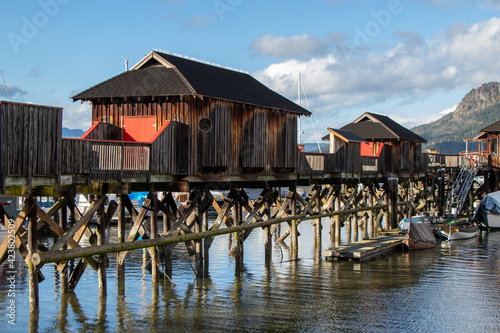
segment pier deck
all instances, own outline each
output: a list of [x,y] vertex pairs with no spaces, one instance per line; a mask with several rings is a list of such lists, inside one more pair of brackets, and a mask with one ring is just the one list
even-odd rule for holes
[[363,240],[346,245],[344,245],[329,249],[323,252],[324,255],[327,261],[344,260],[358,260],[360,261],[368,259],[377,254],[395,249],[401,246],[405,235],[397,234],[392,234],[390,235],[385,235],[376,237],[371,239]]

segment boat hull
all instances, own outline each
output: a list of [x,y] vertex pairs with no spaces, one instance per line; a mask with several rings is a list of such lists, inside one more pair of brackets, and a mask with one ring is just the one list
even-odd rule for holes
[[483,222],[487,228],[494,229],[500,229],[500,215],[495,214],[490,212],[489,211],[486,215],[486,218],[484,222]]
[[416,223],[410,222],[410,226],[404,240],[404,244],[411,250],[428,249],[436,246],[437,242],[435,237],[428,223]]
[[477,226],[466,226],[468,227],[453,226],[449,225],[451,226],[446,226],[441,228],[440,232],[441,236],[449,240],[453,240],[468,239],[473,238],[477,236],[478,229]]
[[408,248],[408,249],[412,250],[427,249],[435,247],[437,243],[435,242],[429,242],[418,240],[411,239],[408,237],[406,237],[404,241],[404,243]]

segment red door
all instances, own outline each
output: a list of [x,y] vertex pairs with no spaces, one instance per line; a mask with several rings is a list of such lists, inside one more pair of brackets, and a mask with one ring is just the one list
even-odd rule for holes
[[156,132],[156,116],[146,116],[144,117],[123,117],[123,141],[148,142],[151,138]]

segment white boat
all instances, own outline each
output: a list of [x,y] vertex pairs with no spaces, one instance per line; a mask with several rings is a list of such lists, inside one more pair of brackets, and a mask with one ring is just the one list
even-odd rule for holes
[[484,222],[485,226],[491,229],[500,229],[500,215],[491,212],[487,212],[489,213],[486,213],[486,217],[484,218]]
[[447,225],[440,228],[439,232],[442,237],[449,240],[469,239],[477,236],[478,228],[478,224],[462,223],[451,223]]
[[481,222],[484,227],[490,229],[500,229],[500,191],[496,191],[488,194],[482,199],[480,204],[477,209],[475,215],[473,219]]
[[[422,215],[418,215],[416,216],[412,216],[411,218],[411,222],[414,223],[430,223],[429,218],[428,220],[427,216]],[[410,222],[410,218],[404,218],[399,222],[398,226],[401,231],[405,231],[405,232],[409,230]]]

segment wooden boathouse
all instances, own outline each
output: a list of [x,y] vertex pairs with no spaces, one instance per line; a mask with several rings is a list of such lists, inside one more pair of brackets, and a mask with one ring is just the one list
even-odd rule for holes
[[111,146],[118,141],[151,143],[151,171],[149,176],[152,181],[177,179],[191,183],[216,181],[233,182],[293,182],[297,173],[297,117],[311,115],[308,111],[269,89],[246,73],[227,69],[163,53],[153,51],[130,70],[95,86],[74,96],[74,100],[89,101],[92,105],[92,121],[94,125],[85,137],[108,141]]
[[[231,251],[238,270],[242,267],[245,240],[254,229],[263,229],[266,263],[271,260],[272,236],[290,243],[290,260],[298,260],[299,223],[311,219],[314,226],[315,254],[321,258],[322,217],[329,219],[331,246],[340,246],[341,227],[347,228],[347,243],[376,237],[380,231],[394,228],[400,218],[418,210],[434,215],[441,213],[446,194],[461,167],[468,163],[464,156],[422,153],[421,144],[426,141],[385,116],[366,113],[342,128],[329,130],[330,153],[300,152],[297,146],[297,118],[311,113],[265,86],[245,73],[169,54],[153,51],[131,69],[75,95],[74,101],[91,102],[93,126],[79,139],[62,138],[62,108],[0,101],[0,169],[1,195],[24,196],[24,205],[17,218],[0,209],[3,223],[15,232],[0,244],[0,263],[8,259],[14,245],[28,266],[31,310],[36,316],[39,306],[37,287],[43,278],[42,267],[54,262],[61,275],[62,291],[74,290],[87,266],[98,271],[100,295],[106,295],[106,255],[116,254],[118,278],[123,280],[128,250],[147,248],[151,258],[153,288],[157,288],[162,262],[164,275],[172,279],[172,249],[183,242],[198,277],[206,276],[209,269],[209,251],[215,236],[231,234]],[[119,231],[116,242],[106,243],[107,227],[116,212]],[[57,237],[50,249],[38,241],[38,232],[42,227]],[[53,207],[44,212],[35,202],[40,195],[58,198]],[[92,196],[90,207],[81,213],[75,203],[76,193]],[[128,194],[136,191],[147,191],[148,195],[140,207],[133,206]],[[182,210],[175,200],[175,192],[186,191],[188,199]],[[226,190],[223,202],[214,200],[212,190]],[[249,198],[246,188],[260,189],[259,198]],[[307,186],[308,192],[303,196],[296,190],[299,185]],[[209,222],[208,209],[218,212],[216,218]],[[84,235],[89,240],[90,246],[81,246],[80,241]],[[89,223],[95,217],[98,229],[90,230]],[[159,211],[163,213],[163,224],[158,221]],[[108,194],[116,194],[116,200],[108,200]],[[126,211],[132,222],[126,225]],[[284,196],[279,188],[289,188]],[[69,267],[68,260],[75,260],[75,265]]]

